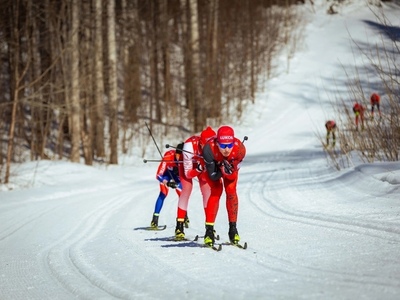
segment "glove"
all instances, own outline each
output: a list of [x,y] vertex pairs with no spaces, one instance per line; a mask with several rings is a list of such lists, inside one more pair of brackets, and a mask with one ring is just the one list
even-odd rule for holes
[[227,161],[225,159],[222,164],[223,169],[223,173],[227,174],[228,175],[232,174],[234,170],[233,166]]
[[175,181],[172,180],[168,182],[167,185],[167,186],[171,188],[176,189],[178,185]]

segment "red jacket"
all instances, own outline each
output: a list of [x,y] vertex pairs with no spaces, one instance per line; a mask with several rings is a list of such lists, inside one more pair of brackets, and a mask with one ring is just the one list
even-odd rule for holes
[[370,102],[372,104],[370,105],[379,104],[380,100],[380,96],[378,94],[374,93],[373,93],[370,98]]
[[173,150],[170,150],[164,153],[162,161],[159,165],[156,175],[157,180],[161,181],[162,183],[164,179],[168,180],[173,179],[179,183],[178,162],[180,158],[176,159],[175,155],[177,151]]
[[361,114],[363,114],[365,110],[365,107],[358,103],[355,103],[353,107],[353,111],[354,113],[359,112]]
[[332,120],[330,120],[326,122],[325,125],[326,129],[329,131],[330,131],[335,128],[336,128],[336,123]]
[[240,165],[246,154],[246,149],[243,143],[238,139],[234,137],[234,145],[230,154],[228,157],[224,157],[220,151],[217,143],[216,139],[209,141],[204,147],[203,151],[203,155],[208,175],[214,181],[218,180],[222,177],[230,180],[234,180],[238,176],[238,172],[240,168]]
[[200,175],[202,173],[196,169],[199,163],[204,170],[204,161],[201,155],[202,150],[200,144],[201,140],[201,136],[192,136],[185,141],[183,148],[183,167],[184,175],[187,179],[191,179]]

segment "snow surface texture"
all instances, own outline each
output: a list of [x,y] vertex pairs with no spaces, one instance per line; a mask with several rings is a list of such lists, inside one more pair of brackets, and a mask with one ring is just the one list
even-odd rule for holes
[[[376,22],[375,16],[362,1],[341,7],[337,15],[326,15],[326,1],[315,1],[315,14],[309,5],[302,8],[309,22],[305,28],[304,42],[291,60],[289,73],[283,72],[267,84],[266,92],[258,95],[256,105],[246,112],[246,118],[234,127],[239,138],[246,135],[250,138],[246,143],[248,154],[241,168],[238,188],[240,203],[238,229],[243,241],[249,242],[247,251],[225,245],[220,253],[200,247],[195,242],[173,242],[169,240],[174,234],[177,200],[173,190],[166,199],[159,222],[168,226],[165,231],[153,232],[143,230],[150,222],[159,189],[155,177],[157,163],[143,163],[140,157],[126,158],[123,165],[108,167],[91,167],[63,162],[35,162],[13,167],[11,192],[4,188],[0,192],[0,299],[261,299],[400,299],[400,163],[362,164],[353,156],[354,167],[337,171],[329,165],[315,132],[324,133],[324,121],[332,116],[331,102],[334,82],[346,82],[343,66],[351,66],[359,60],[354,59],[351,37],[361,42],[375,43],[381,39],[381,33],[365,21]],[[189,208],[191,227],[185,230],[188,239],[204,233],[204,214],[199,188],[195,185]],[[223,196],[215,227],[223,243],[228,240],[228,220]],[[399,7],[389,3],[384,5],[385,13],[399,29]],[[282,56],[282,70],[286,70],[286,62]]]

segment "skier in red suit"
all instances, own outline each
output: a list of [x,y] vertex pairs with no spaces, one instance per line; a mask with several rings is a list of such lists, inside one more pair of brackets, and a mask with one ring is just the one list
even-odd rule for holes
[[371,117],[373,120],[374,116],[374,108],[376,105],[380,118],[382,117],[380,107],[380,96],[376,93],[372,93],[371,98],[370,96],[371,110]]
[[212,247],[215,241],[214,230],[214,224],[218,211],[220,198],[224,188],[226,196],[226,205],[229,222],[229,229],[228,233],[231,243],[237,244],[240,239],[236,226],[238,213],[238,199],[237,190],[238,174],[241,163],[246,154],[246,149],[243,143],[238,139],[234,137],[234,130],[229,126],[221,126],[218,130],[216,138],[211,140],[204,146],[203,153],[203,157],[206,164],[207,176],[207,180],[210,190],[210,195],[205,205],[205,219],[206,231],[204,239],[204,243]]
[[332,133],[332,146],[335,147],[336,140],[336,136],[335,132],[337,127],[335,121],[331,120],[329,120],[325,123],[326,131],[326,146],[329,146],[329,142],[331,133]]
[[356,130],[358,130],[359,119],[360,121],[361,119],[361,126],[363,131],[364,127],[364,117],[365,107],[357,102],[356,102],[353,107],[353,111],[355,115],[355,120]]
[[155,229],[158,227],[158,223],[159,215],[163,206],[164,201],[168,194],[170,188],[175,189],[178,196],[182,195],[181,194],[182,188],[180,179],[179,174],[179,166],[182,159],[182,153],[183,143],[177,145],[177,149],[167,151],[163,156],[162,160],[159,165],[156,174],[156,179],[158,180],[160,188],[159,196],[157,198],[151,224],[150,226]]
[[177,212],[177,224],[175,230],[175,240],[181,240],[185,238],[184,227],[188,227],[188,219],[184,220],[187,213],[189,200],[193,187],[193,178],[197,178],[199,183],[200,189],[203,196],[203,203],[208,198],[209,192],[209,188],[205,186],[207,185],[205,169],[202,154],[203,147],[210,138],[215,138],[216,134],[212,128],[208,126],[207,128],[202,131],[200,135],[195,135],[188,138],[183,145],[183,164],[180,165],[180,176],[182,187],[182,192],[179,198]]

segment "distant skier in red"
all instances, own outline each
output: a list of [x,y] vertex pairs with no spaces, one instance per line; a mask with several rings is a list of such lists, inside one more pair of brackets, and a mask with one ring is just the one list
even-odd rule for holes
[[207,176],[207,181],[210,187],[210,195],[205,206],[205,220],[206,230],[204,238],[205,245],[213,246],[215,241],[214,230],[214,225],[218,211],[220,198],[224,187],[226,196],[226,205],[229,222],[229,231],[228,233],[231,243],[237,244],[240,239],[236,226],[238,213],[238,197],[237,192],[238,174],[241,163],[246,154],[246,149],[243,143],[238,139],[234,137],[234,130],[229,126],[221,126],[217,132],[217,138],[211,140],[204,146],[203,153],[204,160],[206,164]]
[[336,139],[335,130],[336,132],[336,125],[335,121],[331,120],[329,120],[325,123],[326,131],[327,131],[326,136],[326,146],[329,146],[330,136],[332,133],[332,147],[335,147]]
[[179,166],[182,159],[182,153],[183,143],[179,143],[176,149],[167,151],[163,156],[162,160],[158,167],[156,175],[156,179],[159,181],[160,191],[159,195],[156,201],[153,216],[150,227],[155,229],[158,227],[158,223],[159,215],[163,206],[164,201],[168,194],[170,188],[175,189],[178,196],[182,195],[181,194],[182,188],[180,179],[179,174]]
[[375,118],[374,117],[374,111],[375,105],[377,109],[379,114],[380,118],[382,117],[380,107],[380,96],[376,93],[372,93],[372,94],[370,98],[371,108],[371,119]]
[[359,121],[361,120],[361,126],[362,130],[365,128],[364,123],[364,117],[365,107],[357,102],[353,105],[353,111],[355,115],[355,120],[356,130],[358,130]]

